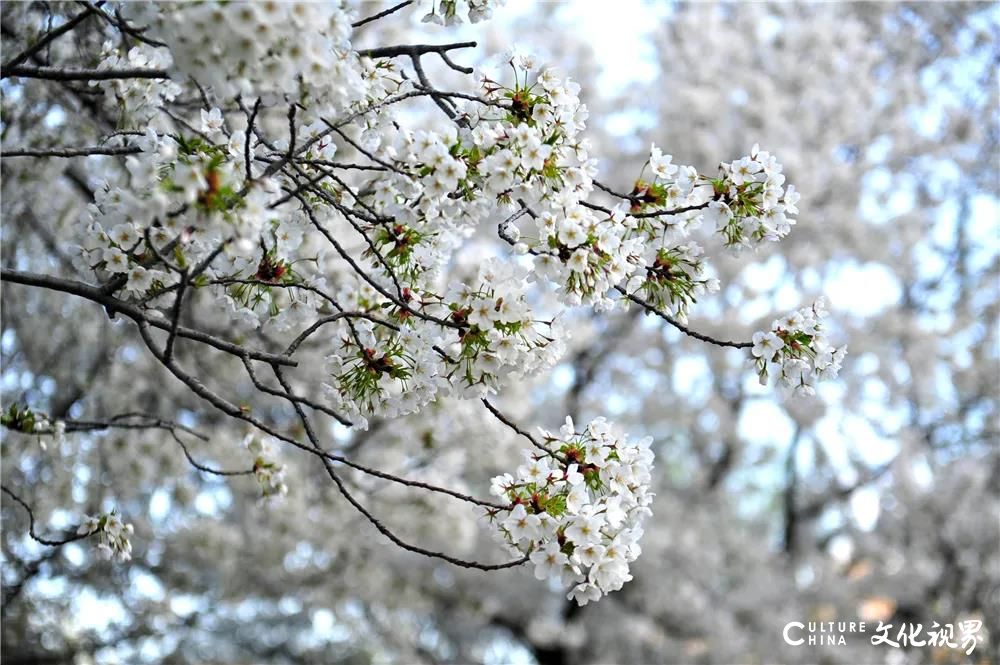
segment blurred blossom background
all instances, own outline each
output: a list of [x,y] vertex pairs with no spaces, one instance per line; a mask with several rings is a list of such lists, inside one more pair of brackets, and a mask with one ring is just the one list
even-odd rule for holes
[[[628,1],[552,3],[511,0],[490,22],[449,28],[423,24],[419,8],[355,34],[355,47],[475,39],[480,47],[452,57],[475,66],[513,46],[580,82],[600,181],[629,192],[654,142],[677,161],[708,172],[759,145],[777,156],[801,196],[799,222],[787,238],[748,255],[711,257],[723,290],[692,307],[691,327],[723,339],[745,339],[779,315],[826,296],[833,341],[850,349],[840,379],[820,384],[815,399],[793,400],[759,384],[742,351],[709,347],[636,310],[599,316],[579,307],[565,323],[574,332],[566,357],[552,372],[504,391],[502,402],[519,422],[556,427],[567,412],[580,423],[605,414],[634,436],[654,436],[656,497],[631,583],[582,609],[522,568],[489,573],[459,569],[395,549],[325,485],[308,458],[288,454],[290,494],[278,505],[258,506],[253,480],[204,477],[189,466],[165,432],[77,434],[43,451],[34,437],[3,433],[3,483],[14,483],[53,527],[73,523],[69,510],[113,501],[135,526],[133,561],[124,567],[104,562],[81,543],[51,551],[26,539],[27,517],[10,501],[3,501],[3,659],[5,663],[702,663],[987,663],[1000,661],[1000,450],[998,446],[998,83],[1000,11],[995,3],[689,3]],[[69,417],[128,411],[135,405],[214,432],[201,456],[224,461],[243,433],[205,408],[144,354],[130,325],[109,321],[99,307],[54,293],[4,286],[1,382],[6,403],[18,399]],[[447,401],[362,435],[337,429],[338,440],[362,461],[484,496],[491,476],[516,465],[520,443],[475,402]],[[3,265],[58,272],[52,240],[35,220],[71,226],[84,205],[62,163],[3,162]],[[489,535],[466,505],[356,478],[374,512],[415,541],[485,560],[498,560]],[[3,87],[3,145],[26,145],[39,136],[75,145],[72,103],[28,85]],[[871,646],[876,623],[933,625],[981,620],[977,648]],[[847,636],[847,645],[790,646],[781,637],[788,621],[868,621],[868,635]],[[506,251],[491,225],[467,240],[453,269],[458,273]],[[472,88],[473,80],[428,59],[428,75],[445,90]],[[4,5],[3,21],[46,20],[46,9]],[[97,178],[113,159],[97,157],[78,164],[83,179]],[[438,121],[429,102],[413,109],[413,125]],[[48,3],[56,18],[75,11],[68,3]],[[394,4],[363,3],[359,16]],[[275,406],[275,420],[295,416]]]

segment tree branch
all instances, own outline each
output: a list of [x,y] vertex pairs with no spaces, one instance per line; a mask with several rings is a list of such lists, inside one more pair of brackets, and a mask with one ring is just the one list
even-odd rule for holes
[[615,286],[616,290],[630,300],[666,321],[671,325],[685,334],[701,341],[718,346],[734,348],[752,348],[753,342],[736,342],[717,339],[693,330],[678,321],[655,307],[655,306],[639,297],[629,293],[621,287]]
[[126,155],[144,152],[139,146],[92,146],[94,147],[72,148],[18,148],[2,151],[2,157],[6,158],[11,157],[71,158],[75,157],[97,155]]
[[375,21],[390,15],[400,10],[413,3],[415,0],[403,0],[405,1],[376,14],[352,23],[352,28],[356,29],[371,22]]
[[35,531],[35,518],[34,513],[31,507],[17,495],[5,486],[0,485],[0,490],[9,496],[24,508],[28,515],[29,521],[29,535],[32,539],[40,544],[51,547],[56,547],[88,537],[91,533],[85,533],[81,534],[77,533],[67,532],[63,538],[56,540],[38,536]]
[[[108,295],[98,288],[81,282],[44,275],[4,269],[0,273],[0,281],[15,283],[69,293],[102,304],[110,312],[119,312],[139,323],[143,322],[163,330],[170,331],[172,323],[148,317],[142,310],[131,304]],[[255,360],[295,367],[297,363],[286,356],[248,349],[197,330],[177,326],[175,335],[200,342],[238,357],[247,354]]]
[[4,68],[0,74],[0,79],[13,77],[38,79],[58,81],[82,81],[132,79],[170,79],[169,73],[165,70],[141,68],[107,69],[81,69],[77,70],[58,67],[20,65],[9,68]]
[[33,56],[39,53],[50,44],[58,38],[74,29],[91,15],[95,12],[95,8],[89,7],[68,20],[58,27],[48,32],[41,37],[32,45],[3,64],[0,70],[5,71],[20,65]]

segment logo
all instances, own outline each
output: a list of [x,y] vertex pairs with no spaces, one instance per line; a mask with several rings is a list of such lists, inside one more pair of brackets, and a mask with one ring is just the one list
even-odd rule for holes
[[805,644],[809,646],[841,646],[847,644],[846,634],[864,633],[866,629],[866,623],[853,621],[849,622],[831,622],[809,622],[805,624],[798,622],[790,622],[785,625],[783,632],[784,641],[788,644],[794,646]]
[[[886,624],[880,620],[869,641],[873,646],[886,645],[893,648],[908,647],[945,647],[962,650],[967,655],[971,655],[975,649],[984,639],[979,633],[982,627],[982,620],[971,619],[942,625],[935,620],[925,634],[923,625],[919,623],[903,623],[894,632],[892,624]],[[783,642],[791,646],[847,646],[850,636],[868,633],[865,621],[846,621],[806,622],[792,621],[785,625],[782,631]]]

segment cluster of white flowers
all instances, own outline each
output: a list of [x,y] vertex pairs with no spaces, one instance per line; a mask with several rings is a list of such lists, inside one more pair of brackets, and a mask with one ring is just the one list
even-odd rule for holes
[[491,260],[483,264],[478,273],[478,286],[454,285],[448,301],[452,320],[465,326],[461,331],[451,329],[446,339],[448,352],[456,358],[460,385],[466,393],[479,398],[498,388],[503,378],[524,376],[553,365],[562,354],[565,334],[558,323],[535,321],[526,299],[528,271],[513,263]]
[[554,69],[539,69],[532,58],[516,54],[502,57],[503,68],[510,64],[514,73],[513,85],[508,86],[484,74],[481,83],[484,98],[502,109],[499,119],[496,107],[484,106],[477,109],[475,126],[470,130],[472,142],[482,157],[481,173],[486,194],[513,208],[522,200],[531,204],[545,202],[560,208],[575,204],[592,189],[591,179],[596,170],[596,162],[588,156],[589,143],[581,137],[590,111],[579,99],[580,85],[569,78],[561,78]]
[[[168,287],[177,281],[177,273],[147,267],[157,259],[156,252],[167,256],[181,266],[195,265],[226,239],[245,240],[228,244],[228,258],[241,253],[260,262],[260,235],[275,216],[268,208],[268,202],[274,199],[276,183],[267,179],[254,180],[245,194],[240,194],[246,183],[241,165],[244,158],[241,144],[207,142],[200,138],[167,137],[149,129],[140,142],[143,151],[126,159],[129,181],[128,186],[114,186],[108,183],[98,189],[82,220],[87,229],[83,245],[74,249],[78,268],[99,270],[127,276],[126,291],[137,297],[145,296],[150,289]],[[147,231],[154,248],[147,247]]]
[[392,267],[408,277],[430,280],[454,243],[453,231],[467,231],[496,213],[497,205],[513,210],[522,200],[526,203],[555,200],[562,191],[573,204],[589,191],[593,164],[586,156],[585,146],[578,136],[584,126],[586,107],[576,98],[580,87],[572,81],[558,79],[549,69],[529,85],[527,78],[531,61],[519,56],[506,59],[517,68],[517,82],[509,88],[488,77],[483,78],[485,104],[475,102],[460,110],[461,120],[437,130],[407,131],[382,121],[384,138],[378,143],[384,157],[397,165],[396,171],[375,184],[372,205],[375,211],[395,219],[396,230],[379,232],[385,237],[375,239],[380,248],[392,243],[390,256]]
[[[327,359],[332,381],[324,387],[331,402],[362,423],[367,415],[392,417],[412,413],[437,396],[453,394],[462,397],[482,397],[497,390],[505,381],[551,367],[563,353],[565,334],[557,323],[535,320],[525,296],[528,285],[526,269],[508,262],[493,260],[484,262],[472,284],[454,283],[443,301],[426,308],[409,295],[410,307],[437,320],[427,320],[399,307],[391,313],[397,323],[379,326],[366,319],[342,324],[337,348]],[[358,306],[384,312],[384,308],[367,293]]]
[[250,434],[244,438],[243,445],[253,458],[253,473],[260,487],[262,500],[272,500],[287,495],[288,489],[284,481],[285,467],[276,460],[273,442],[262,439],[256,435]]
[[710,180],[714,193],[714,199],[709,205],[705,217],[712,221],[724,238],[727,246],[736,250],[755,247],[766,241],[776,242],[787,235],[795,221],[791,216],[798,213],[797,204],[799,196],[792,184],[786,190],[783,186],[785,180],[781,166],[774,156],[754,145],[749,155],[733,162],[720,164],[720,177]]
[[[755,147],[752,156],[724,166],[718,179],[700,175],[692,166],[678,166],[654,144],[648,164],[653,178],[637,181],[627,200],[605,214],[581,203],[594,189],[595,162],[588,155],[588,143],[582,137],[588,110],[578,99],[579,85],[549,69],[538,69],[530,56],[506,55],[500,61],[515,74],[510,86],[486,75],[482,76],[483,96],[490,104],[464,108],[459,123],[438,131],[391,130],[395,140],[382,144],[383,154],[400,166],[397,172],[375,184],[372,208],[394,219],[396,226],[377,231],[375,243],[389,265],[413,283],[431,281],[451,245],[448,232],[483,222],[499,207],[511,210],[530,205],[535,228],[530,233],[509,222],[500,231],[519,253],[531,253],[537,274],[558,285],[567,304],[589,304],[604,310],[617,304],[608,293],[617,286],[684,322],[690,305],[702,294],[717,291],[720,283],[706,274],[702,248],[688,237],[707,213],[714,218],[717,206],[735,207],[741,214],[756,211],[767,225],[777,225],[767,239],[776,239],[787,232],[797,195],[791,186],[784,192],[780,163]],[[734,240],[737,227],[727,226],[727,245],[764,238],[751,232]]]
[[621,588],[630,578],[629,565],[641,552],[638,542],[643,533],[641,523],[649,514],[653,495],[649,492],[653,454],[650,448],[651,437],[635,442],[613,434],[611,425],[602,418],[593,420],[582,433],[576,433],[572,419],[568,418],[557,436],[542,430],[548,453],[534,449],[524,450],[524,463],[518,468],[516,477],[506,474],[492,478],[491,493],[511,503],[507,509],[487,509],[486,517],[494,525],[496,536],[514,552],[529,555],[538,579],[553,578],[572,588],[567,596],[582,605]]
[[537,272],[560,286],[568,304],[593,304],[601,309],[608,309],[612,304],[606,293],[638,270],[644,246],[641,238],[637,236],[629,237],[634,220],[626,216],[619,206],[611,215],[599,216],[581,205],[573,204],[561,209],[546,211],[536,219],[538,245],[532,246],[524,242],[516,249],[533,252]]
[[[630,294],[641,294],[650,304],[684,321],[690,305],[703,293],[718,291],[718,281],[705,275],[701,247],[687,237],[707,213],[715,217],[717,207],[728,201],[744,217],[754,211],[774,231],[766,237],[775,240],[787,233],[797,196],[792,188],[784,192],[780,165],[769,154],[754,150],[752,157],[723,166],[722,176],[716,180],[700,175],[693,167],[673,165],[672,159],[653,144],[648,164],[653,176],[649,181],[639,179],[625,201],[606,214],[580,203],[594,189],[595,162],[587,156],[588,143],[580,138],[588,112],[578,99],[578,86],[571,81],[561,81],[550,69],[535,73],[532,59],[515,55],[507,61],[515,71],[515,84],[510,88],[484,76],[485,97],[508,111],[499,121],[487,107],[470,131],[474,146],[460,175],[501,204],[529,203],[535,210],[535,232],[529,237],[512,223],[502,230],[517,251],[533,255],[538,273],[560,286],[567,304],[594,304],[599,310],[615,306],[608,292],[619,286]],[[724,225],[728,245],[735,246],[745,240],[737,231]],[[462,152],[434,146],[448,169],[448,157]],[[747,221],[747,238],[762,239],[751,221]],[[475,176],[481,171],[487,174],[480,182]]]
[[365,87],[359,57],[351,49],[350,39],[352,15],[338,2],[271,2],[191,2],[126,3],[124,8],[137,23],[151,27],[148,35],[166,43],[174,57],[174,67],[183,77],[190,76],[226,100],[241,94],[276,99],[289,96],[310,106],[315,113],[338,110],[363,97]]
[[847,352],[847,346],[834,347],[829,343],[820,322],[827,314],[823,299],[819,299],[812,306],[795,311],[773,322],[770,332],[759,331],[753,334],[752,361],[756,367],[761,384],[767,385],[769,363],[780,366],[780,383],[798,395],[808,396],[815,393],[814,383],[820,380],[836,378]]
[[[174,100],[181,91],[181,87],[175,82],[169,79],[145,78],[118,78],[105,80],[92,81],[90,85],[99,87],[116,101],[118,114],[119,129],[128,126],[143,127],[158,114],[164,103]],[[144,69],[169,69],[173,61],[170,51],[143,44],[133,47],[124,56],[109,40],[103,46],[98,70]]]
[[[596,181],[597,165],[584,134],[589,113],[577,83],[523,55],[508,52],[478,78],[479,95],[434,91],[419,63],[423,47],[406,46],[355,52],[350,42],[353,13],[334,2],[173,2],[124,4],[122,11],[165,49],[142,44],[124,54],[106,43],[99,69],[168,69],[173,79],[115,78],[93,83],[117,102],[122,121],[148,125],[145,135],[122,131],[110,139],[142,150],[113,163],[84,217],[86,231],[74,257],[78,269],[95,272],[104,290],[161,316],[189,289],[205,289],[237,328],[225,337],[243,342],[248,328],[301,329],[288,353],[308,340],[329,355],[321,375],[327,403],[361,429],[371,417],[393,419],[417,412],[440,398],[479,399],[558,362],[569,334],[535,286],[554,285],[562,304],[603,310],[639,302],[683,323],[697,297],[720,289],[692,233],[708,218],[731,249],[753,248],[789,234],[799,197],[775,158],[755,145],[748,156],[720,166],[718,176],[702,175],[653,144],[635,182],[621,193]],[[501,500],[484,512],[495,536],[514,554],[531,562],[538,580],[558,580],[580,606],[622,588],[639,553],[645,518],[651,514],[652,439],[630,440],[599,417],[578,433],[569,417],[558,433],[543,432],[514,473],[493,477],[491,492]],[[821,301],[753,335],[753,361],[762,383],[777,364],[782,385],[810,395],[817,380],[836,375],[847,351],[828,344],[819,322],[825,314]],[[262,502],[278,500],[289,493],[276,439],[250,433],[242,442]],[[87,518],[78,533],[99,535],[98,549],[108,558],[130,559],[132,529],[114,511]],[[504,0],[423,0],[426,22],[447,24],[483,20]],[[459,248],[491,223],[518,255],[469,264]],[[62,435],[66,425],[15,407],[1,423],[25,433]],[[431,110],[434,101],[448,119],[419,117],[421,130],[409,130],[410,111],[400,103],[411,97]],[[460,473],[441,473],[441,455],[428,449],[427,480],[445,487]],[[446,55],[462,44],[430,48],[427,53],[460,70]],[[318,374],[302,353],[300,372]],[[285,337],[260,335],[269,347]],[[380,51],[400,59],[369,57]]]
[[645,266],[645,276],[636,276],[631,279],[626,287],[629,293],[641,291],[646,300],[662,311],[685,323],[690,306],[701,294],[718,292],[720,285],[718,279],[705,276],[705,265],[703,259],[703,249],[695,241],[688,241],[683,244],[657,247],[657,243],[650,243],[656,252],[651,262]]
[[367,319],[345,324],[337,347],[327,358],[327,369],[332,381],[323,385],[326,395],[332,404],[363,427],[369,414],[393,418],[414,412],[433,399],[444,383],[439,372],[441,362],[429,343],[417,330],[406,328],[395,330],[382,326],[377,327]]
[[422,22],[449,26],[462,23],[464,14],[472,24],[492,18],[494,9],[501,7],[505,4],[507,0],[430,0],[431,7],[427,14],[423,16]]
[[98,534],[97,550],[108,560],[114,558],[121,562],[130,561],[132,548],[129,537],[134,531],[132,524],[123,522],[117,512],[113,510],[109,513],[101,513],[95,516],[87,517],[77,530],[77,534]]
[[582,137],[588,115],[587,107],[579,101],[580,86],[569,78],[563,79],[552,69],[538,69],[531,57],[512,55],[502,60],[514,70],[514,85],[506,86],[488,77],[483,78],[484,97],[507,110],[499,121],[487,119],[495,115],[493,109],[485,109],[472,133],[475,144],[484,155],[483,167],[488,175],[483,184],[483,190],[498,202],[511,208],[524,204],[536,210],[534,232],[524,236],[516,226],[510,225],[503,230],[518,252],[533,254],[537,272],[559,286],[567,302],[573,304],[603,302],[607,291],[636,268],[629,258],[639,247],[626,241],[620,225],[600,217],[579,203],[593,191],[596,161],[589,157],[589,142]]
[[[561,203],[536,217],[537,239],[522,241],[519,229],[509,228],[506,235],[519,251],[534,254],[538,272],[562,286],[570,304],[592,303],[602,310],[614,305],[606,293],[620,284],[629,295],[638,295],[658,309],[685,322],[690,305],[701,295],[719,290],[719,281],[706,275],[702,248],[687,236],[707,217],[716,221],[728,247],[752,246],[764,240],[778,240],[789,232],[798,196],[791,185],[784,191],[780,164],[770,155],[754,147],[751,156],[721,166],[721,177],[714,179],[700,175],[694,167],[674,164],[672,157],[653,144],[648,162],[653,178],[637,180],[627,199],[605,214],[598,214],[562,195]],[[585,181],[573,190],[577,195],[593,190],[589,170],[584,170]]]
[[671,216],[667,221],[670,226],[698,221],[699,208],[707,203],[712,193],[710,179],[699,174],[693,166],[673,164],[673,155],[665,154],[655,143],[650,146],[650,156],[647,163],[653,176],[649,181],[640,177],[629,194],[633,212],[649,212],[675,210],[681,208],[693,208],[687,216]]
[[[627,199],[605,214],[578,204],[571,204],[545,212],[536,219],[538,242],[534,246],[520,245],[521,250],[534,254],[539,272],[562,286],[570,303],[591,302],[601,310],[614,305],[607,293],[620,284],[628,294],[641,294],[645,300],[662,311],[685,321],[689,306],[701,293],[718,291],[718,281],[705,276],[702,248],[687,235],[701,223],[701,212],[710,193],[693,167],[672,165],[672,156],[664,154],[653,144],[649,161],[654,177],[650,182],[639,178]],[[589,179],[579,191],[589,191],[592,187]]]

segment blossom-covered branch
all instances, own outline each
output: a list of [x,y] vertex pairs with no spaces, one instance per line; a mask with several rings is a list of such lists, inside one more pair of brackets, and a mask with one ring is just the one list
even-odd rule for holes
[[[599,165],[587,135],[588,111],[577,82],[523,54],[505,53],[476,70],[451,59],[477,43],[390,44],[358,49],[355,30],[402,12],[408,1],[361,20],[337,3],[127,4],[114,16],[91,4],[75,23],[95,13],[108,37],[94,62],[53,66],[27,50],[2,69],[13,85],[88,83],[88,91],[74,90],[102,126],[115,125],[110,138],[91,148],[14,148],[8,156],[114,158],[64,249],[72,256],[73,278],[4,268],[2,281],[79,296],[134,321],[149,356],[195,395],[249,430],[240,442],[252,468],[228,472],[196,463],[173,424],[158,420],[63,421],[66,432],[149,427],[168,430],[195,469],[218,476],[254,476],[263,501],[271,505],[300,489],[281,453],[288,448],[316,459],[346,504],[387,539],[408,551],[468,568],[494,570],[533,562],[539,579],[560,578],[580,605],[622,588],[640,551],[641,523],[651,512],[651,440],[632,441],[601,417],[578,433],[570,419],[560,432],[534,435],[499,410],[496,396],[560,363],[570,332],[566,315],[584,309],[599,317],[637,304],[698,341],[745,351],[763,378],[771,361],[781,363],[783,380],[807,395],[816,379],[835,377],[845,352],[828,346],[813,319],[789,321],[749,343],[720,340],[687,327],[688,312],[722,287],[708,258],[718,251],[754,251],[791,233],[799,197],[775,156],[757,147],[708,174],[680,164],[654,144],[626,193],[594,180]],[[363,430],[370,422],[400,419],[458,400],[476,400],[505,427],[529,443],[516,474],[494,479],[495,503],[440,484],[404,477],[329,451],[328,425]],[[502,564],[479,563],[413,544],[381,522],[350,483],[346,469],[396,485],[447,496],[478,507],[516,559]],[[434,24],[489,18],[496,4],[488,0],[435,0],[423,19]],[[87,520],[85,533],[100,533],[101,548],[127,560],[131,530],[113,512]],[[458,260],[464,238],[494,225],[509,247],[469,269]],[[203,369],[210,348],[242,364],[241,388]],[[429,67],[438,59],[446,74],[476,75],[456,91],[436,88]],[[229,320],[232,340],[207,331],[200,304]],[[434,123],[409,122],[430,101],[441,112]],[[276,400],[296,424],[262,415]],[[712,228],[703,248],[694,233],[706,221]],[[319,348],[326,366],[304,359]],[[52,42],[73,27],[42,39]]]

